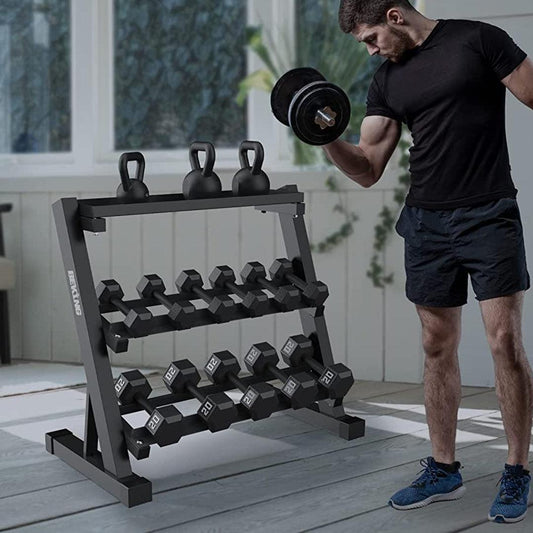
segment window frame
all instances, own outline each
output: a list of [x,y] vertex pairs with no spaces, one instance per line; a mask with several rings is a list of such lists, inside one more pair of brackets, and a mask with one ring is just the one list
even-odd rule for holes
[[[113,0],[101,0],[94,2],[70,0],[71,41],[71,151],[33,154],[0,153],[0,178],[29,177],[51,177],[99,175],[115,174],[117,162],[121,152],[113,149],[114,130],[113,43]],[[247,129],[249,139],[262,141],[267,155],[265,163],[272,169],[295,169],[290,162],[287,128],[276,121],[270,112],[270,95],[261,91],[251,91],[247,103]],[[294,0],[273,0],[269,2],[258,0],[247,0],[247,25],[263,24],[274,36],[282,30],[294,34]],[[169,174],[182,175],[190,169],[187,149],[165,150],[141,150],[147,159],[151,174],[165,175]],[[238,154],[236,149],[218,149],[216,167],[221,170],[238,168]],[[263,66],[253,52],[247,51],[247,72],[252,72]]]

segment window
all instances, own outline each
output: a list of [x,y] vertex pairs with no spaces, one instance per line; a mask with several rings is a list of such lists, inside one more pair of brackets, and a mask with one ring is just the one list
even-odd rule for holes
[[118,151],[133,149],[145,150],[187,148],[193,140],[210,140],[217,148],[236,147],[246,136],[246,108],[238,106],[235,101],[239,83],[246,75],[245,31],[247,16],[246,0],[205,0],[198,2],[179,0],[114,0],[114,149]]
[[60,152],[71,151],[70,42],[70,4],[68,0],[2,0],[0,7],[0,153],[15,153]]

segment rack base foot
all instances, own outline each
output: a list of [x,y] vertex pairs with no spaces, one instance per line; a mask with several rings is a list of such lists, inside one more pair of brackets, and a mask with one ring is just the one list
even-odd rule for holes
[[365,432],[365,420],[360,418],[344,414],[342,416],[336,417],[319,412],[318,406],[312,404],[312,406],[294,411],[294,410],[286,411],[286,413],[302,421],[326,430],[346,440],[353,440],[364,436]]
[[152,483],[148,480],[135,474],[124,478],[117,478],[108,472],[104,470],[101,453],[97,452],[89,458],[83,458],[83,441],[66,429],[46,433],[46,448],[48,452],[58,457],[121,501],[126,507],[131,507],[152,501]]

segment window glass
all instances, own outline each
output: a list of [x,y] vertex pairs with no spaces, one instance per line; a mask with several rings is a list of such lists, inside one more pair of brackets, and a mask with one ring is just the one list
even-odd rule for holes
[[70,2],[66,0],[1,0],[0,5],[0,153],[18,153],[71,151],[70,29]]
[[235,103],[239,83],[246,75],[245,29],[246,25],[246,0],[203,0],[199,2],[186,0],[114,0],[114,79],[115,103],[115,150],[138,149],[165,149],[186,148],[194,140],[211,141],[219,148],[237,146],[246,136],[246,108]]

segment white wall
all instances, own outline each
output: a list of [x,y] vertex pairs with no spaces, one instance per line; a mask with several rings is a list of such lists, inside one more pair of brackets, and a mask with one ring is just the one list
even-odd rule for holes
[[[447,0],[426,0],[426,15],[431,18],[465,18],[485,21],[500,27],[507,31],[511,36],[529,55],[533,55],[533,3],[528,0]],[[527,256],[529,260],[529,271],[533,276],[533,214],[529,205],[533,198],[533,184],[531,180],[531,139],[533,139],[533,112],[515,99],[512,94],[508,93],[507,116],[507,128],[513,178],[519,191],[518,198],[524,229]],[[460,349],[461,371],[464,384],[494,386],[492,359],[485,336],[478,304],[470,287],[469,303],[463,310],[463,335]],[[533,304],[532,293],[528,290],[525,297],[523,321],[524,342],[530,361],[533,361],[533,331],[528,326],[533,317]]]

